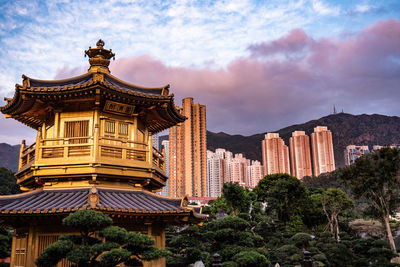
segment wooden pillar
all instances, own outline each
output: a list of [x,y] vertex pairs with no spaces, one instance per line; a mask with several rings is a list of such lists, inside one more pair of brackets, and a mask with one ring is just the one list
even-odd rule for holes
[[20,149],[19,159],[18,170],[22,167],[22,157],[23,153],[26,148],[26,141],[24,140],[22,140],[22,143]]
[[11,257],[10,261],[10,265],[11,267],[15,266],[15,264],[16,256],[15,258],[16,252],[16,241],[17,243],[16,236],[16,229],[14,229],[12,240],[11,254],[10,257]]
[[147,128],[146,127],[145,138],[147,138],[148,149],[149,153],[148,163],[149,163],[151,167],[153,163],[153,147],[152,140],[151,136],[150,136]]
[[100,125],[99,110],[95,108],[94,113],[93,124],[94,128],[93,133],[94,139],[93,144],[91,149],[92,153],[92,157],[95,163],[96,161],[97,163],[99,156],[100,151],[99,153],[100,148],[99,145],[100,129]]
[[42,143],[42,136],[41,134],[42,132],[40,128],[37,133],[36,142],[35,157],[35,161],[38,162],[40,160],[41,156],[41,151],[43,143],[42,145],[41,141]]
[[29,227],[29,231],[27,243],[27,251],[26,266],[35,266],[34,262],[37,253],[36,252],[37,247],[36,246],[36,237],[37,233],[35,227],[36,229],[36,227],[32,225]]
[[56,111],[55,114],[54,125],[53,138],[59,138],[60,136],[60,112]]
[[[133,126],[132,133],[133,133],[131,139],[132,141],[137,142],[138,140],[138,120],[137,116],[134,116]],[[137,148],[136,145],[135,148]]]

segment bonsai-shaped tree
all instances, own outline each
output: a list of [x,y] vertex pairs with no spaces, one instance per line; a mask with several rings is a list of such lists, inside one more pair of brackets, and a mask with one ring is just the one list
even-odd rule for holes
[[76,267],[86,266],[109,267],[123,263],[127,266],[143,266],[142,261],[147,261],[161,258],[167,255],[168,251],[158,248],[153,247],[154,243],[154,239],[146,235],[139,233],[128,232],[122,227],[112,226],[112,219],[106,215],[94,210],[78,210],[62,220],[63,225],[77,230],[81,235],[67,235],[60,237],[58,241],[47,247],[38,257],[35,262],[39,267],[53,267],[64,258],[74,263]]

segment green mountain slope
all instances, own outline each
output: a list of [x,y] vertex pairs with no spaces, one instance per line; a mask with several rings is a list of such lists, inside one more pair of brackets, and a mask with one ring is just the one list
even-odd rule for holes
[[13,146],[6,143],[0,143],[0,167],[4,167],[4,168],[13,170],[14,172],[17,171],[18,167],[18,161],[20,150],[20,145],[15,145]]

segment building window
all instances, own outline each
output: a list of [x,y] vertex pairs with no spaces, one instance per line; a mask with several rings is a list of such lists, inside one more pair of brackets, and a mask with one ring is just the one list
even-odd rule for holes
[[80,137],[88,137],[89,133],[89,120],[85,120],[81,121],[69,121],[65,122],[64,135],[67,138],[71,138],[68,143],[72,144],[87,143],[88,139],[89,138],[77,138]]
[[115,121],[111,120],[105,120],[104,128],[104,132],[106,136],[113,137],[115,136]]
[[119,137],[122,138],[126,138],[124,139],[128,138],[128,134],[129,124],[124,122],[119,122],[118,133]]

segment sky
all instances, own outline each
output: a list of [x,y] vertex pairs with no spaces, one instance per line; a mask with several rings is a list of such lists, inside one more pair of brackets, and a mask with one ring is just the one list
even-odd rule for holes
[[[207,129],[211,131],[248,135],[275,130],[332,114],[334,105],[337,110],[352,114],[375,113],[393,116],[400,116],[400,1],[361,0],[357,1],[300,0],[296,1],[253,1],[249,0],[215,1],[139,1],[116,0],[102,1],[77,1],[67,0],[45,1],[0,1],[0,104],[4,105],[3,97],[13,97],[16,82],[22,84],[22,74],[32,78],[48,80],[66,78],[85,73],[89,67],[83,51],[90,46],[94,47],[98,39],[104,39],[105,48],[111,48],[117,57],[109,66],[112,74],[128,82],[144,86],[158,86],[170,84],[177,104],[185,97],[193,97],[195,102],[207,105]],[[23,138],[32,143],[35,132],[13,120],[0,116],[0,142],[19,144]]]

